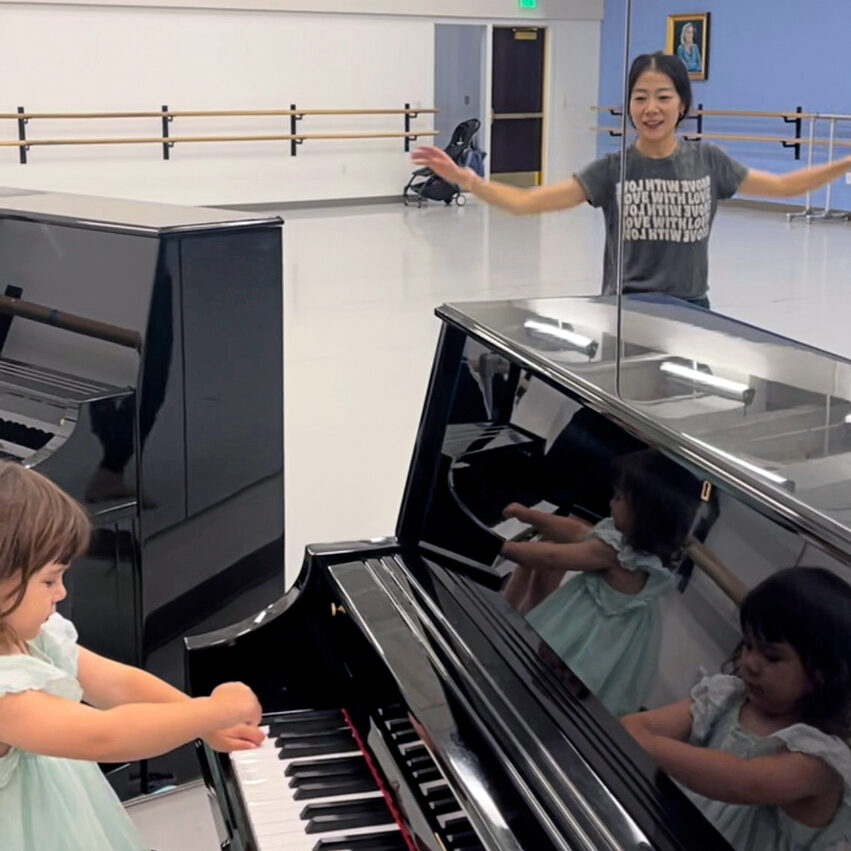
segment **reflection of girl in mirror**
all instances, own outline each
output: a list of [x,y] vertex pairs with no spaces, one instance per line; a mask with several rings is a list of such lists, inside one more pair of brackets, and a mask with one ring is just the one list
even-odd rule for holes
[[736,676],[720,675],[705,678],[693,689],[691,697],[669,706],[623,718],[624,725],[664,770],[681,783],[690,797],[737,851],[796,851],[837,851],[851,847],[851,753],[846,743],[851,731],[851,585],[822,568],[793,568],[779,572],[756,587],[743,601],[740,617],[744,640],[736,659]]
[[695,27],[693,23],[687,22],[682,29],[680,39],[680,43],[677,48],[677,55],[685,64],[687,71],[692,72],[700,72],[702,68],[701,54],[698,44],[695,43]]
[[[506,586],[505,595],[546,641],[613,713],[620,714],[640,708],[658,660],[660,633],[657,608],[659,598],[674,587],[674,577],[666,565],[685,544],[698,502],[699,484],[691,474],[656,450],[641,450],[616,459],[611,515],[593,527],[574,517],[561,517],[536,511],[514,503],[504,512],[536,527],[548,540],[532,542],[506,542],[501,553],[518,565]],[[577,575],[553,591],[567,571],[579,571]]]
[[[851,168],[851,156],[830,163],[778,174],[751,169],[729,157],[721,148],[706,142],[677,138],[678,126],[691,110],[692,90],[686,67],[679,57],[659,53],[637,56],[628,76],[629,116],[638,138],[627,150],[627,211],[625,227],[624,292],[655,292],[679,298],[708,308],[708,241],[718,202],[738,194],[761,197],[796,197],[838,178]],[[415,149],[411,159],[487,203],[520,216],[572,208],[586,202],[603,210],[606,228],[602,293],[609,295],[617,291],[617,259],[620,225],[620,153],[611,153],[587,165],[570,178],[548,185],[525,188],[487,181],[468,168],[459,167],[445,152],[433,145]]]

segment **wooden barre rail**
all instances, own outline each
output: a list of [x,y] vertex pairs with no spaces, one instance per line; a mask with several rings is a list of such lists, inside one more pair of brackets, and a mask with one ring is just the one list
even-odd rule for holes
[[[730,110],[721,110],[700,109],[689,112],[686,118],[696,117],[702,115],[706,116],[751,117],[767,118],[768,117],[798,119],[805,119],[812,118],[815,113],[809,113],[790,111]],[[622,114],[622,108],[618,106],[592,106],[591,110],[607,112],[614,115]]]
[[116,344],[140,351],[142,346],[142,337],[137,331],[86,317],[57,310],[41,304],[21,300],[0,294],[0,314],[15,317],[19,317]]
[[0,147],[22,147],[80,145],[132,144],[156,143],[163,144],[194,142],[274,141],[292,141],[330,139],[404,138],[415,139],[419,136],[435,136],[440,131],[415,129],[408,132],[373,132],[281,134],[229,135],[205,136],[134,137],[62,139],[38,139],[16,140],[0,139]]
[[[779,143],[791,146],[798,145],[805,147],[809,147],[810,141],[807,137],[802,138],[748,134],[735,134],[704,132],[700,133],[681,130],[678,135],[691,139],[708,139],[732,141],[749,141]],[[620,126],[595,126],[590,129],[595,132],[605,132],[615,136],[621,136],[621,130]],[[835,147],[851,147],[851,140],[836,139],[832,142]],[[827,146],[831,144],[830,139],[818,138],[813,139],[813,144],[819,146]]]
[[[322,140],[402,139],[405,153],[410,150],[411,142],[421,137],[434,137],[440,133],[434,129],[415,129],[411,122],[422,114],[436,115],[440,110],[433,107],[414,107],[406,101],[401,108],[365,108],[351,109],[329,108],[300,108],[292,102],[287,109],[240,109],[172,110],[165,103],[160,110],[86,111],[61,112],[43,111],[26,111],[25,106],[18,106],[16,112],[0,112],[0,119],[13,120],[17,125],[17,139],[0,139],[0,148],[17,149],[20,164],[27,164],[30,150],[38,147],[79,146],[90,145],[95,146],[140,144],[159,144],[162,148],[162,158],[169,161],[172,150],[177,143],[216,143],[274,141],[290,143],[290,156],[296,157],[299,146],[305,141]],[[32,120],[71,119],[142,119],[157,119],[160,124],[158,135],[93,136],[66,138],[56,135],[46,138],[32,138],[26,130]],[[172,133],[172,121],[178,118],[254,118],[259,117],[287,118],[288,128],[281,127],[278,133],[244,133],[234,132],[177,136]],[[299,123],[305,118],[320,116],[402,116],[402,131],[365,130],[361,131],[299,133]]]
[[686,548],[686,552],[696,566],[702,570],[736,605],[740,605],[750,588],[733,573],[702,543],[692,540]]
[[439,110],[435,108],[411,108],[406,109],[278,109],[240,110],[177,110],[118,112],[44,112],[0,113],[0,119],[20,120],[39,119],[96,119],[141,118],[208,117],[294,116],[317,115],[402,115],[437,114]]

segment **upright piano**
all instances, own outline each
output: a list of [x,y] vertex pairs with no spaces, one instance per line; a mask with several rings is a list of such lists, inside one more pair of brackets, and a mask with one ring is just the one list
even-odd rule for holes
[[703,675],[718,672],[740,641],[736,606],[748,589],[776,570],[793,565],[820,565],[851,581],[851,362],[711,312],[671,300],[625,296],[620,316],[616,298],[569,298],[443,305],[437,312],[443,323],[395,534],[387,539],[309,546],[299,579],[281,599],[230,627],[186,638],[189,689],[199,696],[225,680],[242,679],[261,697],[269,738],[259,750],[226,755],[199,748],[223,848],[232,851],[395,849],[402,851],[721,851],[730,847],[665,774],[661,774],[587,686],[507,603],[500,591],[513,566],[499,554],[505,540],[528,537],[531,530],[501,514],[511,501],[592,520],[608,515],[612,460],[637,449],[655,447],[699,479],[702,500],[689,546],[673,566],[678,584],[662,607],[659,660],[640,709],[680,700]]
[[[75,563],[63,611],[74,621],[84,646],[131,664],[150,667],[153,653],[171,639],[180,637],[213,607],[272,577],[282,577],[283,539],[282,291],[281,220],[274,217],[75,195],[2,189],[0,203],[0,455],[44,473],[86,506],[96,527],[90,552]],[[156,672],[182,685],[182,647],[173,668],[160,665]]]

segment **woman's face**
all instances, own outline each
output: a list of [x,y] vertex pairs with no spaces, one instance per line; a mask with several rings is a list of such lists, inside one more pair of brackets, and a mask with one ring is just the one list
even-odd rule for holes
[[692,25],[687,25],[683,30],[683,39],[685,45],[690,46],[694,43],[694,29]]
[[647,70],[637,78],[630,97],[630,115],[640,137],[653,142],[659,142],[674,134],[682,109],[682,102],[670,77],[656,70]]

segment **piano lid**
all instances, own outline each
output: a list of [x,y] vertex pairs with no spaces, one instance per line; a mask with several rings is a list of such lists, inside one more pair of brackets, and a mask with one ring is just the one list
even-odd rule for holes
[[851,361],[722,315],[658,296],[625,296],[623,302],[622,347],[618,346],[617,298],[613,297],[577,297],[455,304],[439,307],[438,314],[486,343],[495,344],[559,386],[574,390],[612,411],[627,425],[641,428],[662,446],[676,444],[699,465],[715,472],[742,493],[757,496],[775,512],[842,551],[851,553]]
[[31,219],[58,224],[65,224],[97,230],[152,235],[180,232],[184,230],[205,231],[275,225],[283,221],[277,216],[262,215],[205,207],[197,207],[75,194],[46,192],[0,187],[0,218]]

